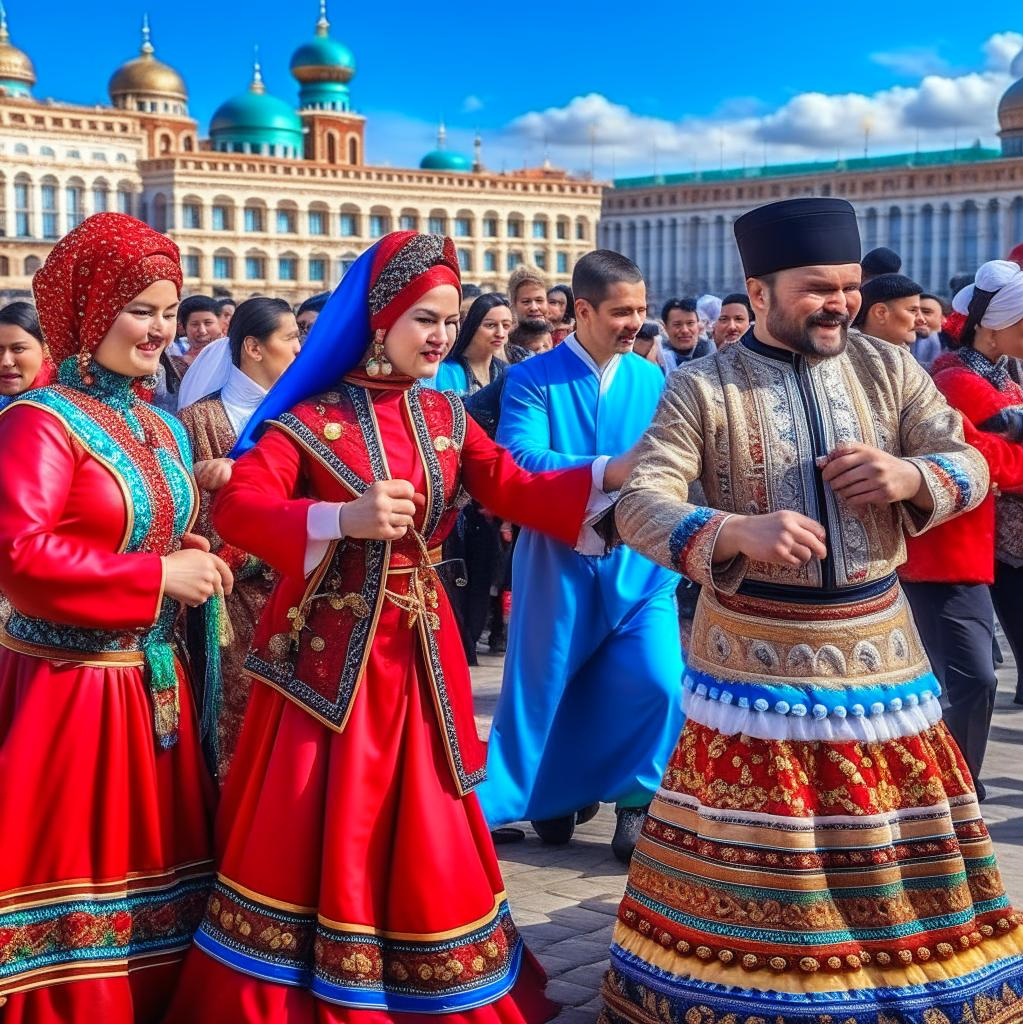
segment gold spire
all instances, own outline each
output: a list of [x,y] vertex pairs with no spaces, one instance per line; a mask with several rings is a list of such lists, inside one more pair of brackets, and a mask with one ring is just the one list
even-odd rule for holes
[[320,9],[319,18],[316,25],[316,35],[319,37],[326,37],[329,35],[330,23],[327,16],[327,5],[326,0],[320,0]]
[[155,51],[151,41],[151,34],[148,16],[148,13],[144,13],[143,17],[142,34],[142,44],[140,50],[141,56],[151,58]]
[[254,48],[254,57],[253,78],[249,91],[255,94],[260,95],[265,94],[266,90],[261,71],[261,67],[259,59],[259,49],[257,44]]

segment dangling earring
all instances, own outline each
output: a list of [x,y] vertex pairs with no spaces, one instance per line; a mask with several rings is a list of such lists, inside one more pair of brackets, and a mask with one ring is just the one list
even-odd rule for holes
[[366,365],[367,374],[374,377],[379,376],[387,376],[393,373],[393,366],[384,353],[384,331],[376,331],[374,338],[373,347],[371,356]]
[[91,353],[86,350],[82,350],[77,354],[77,359],[80,377],[83,383],[87,386],[91,386],[95,383],[94,364]]

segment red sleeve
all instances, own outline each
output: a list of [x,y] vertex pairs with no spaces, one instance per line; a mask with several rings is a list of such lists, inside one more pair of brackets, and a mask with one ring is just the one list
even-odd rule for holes
[[1014,491],[1023,487],[1023,444],[1005,439],[999,435],[977,429],[976,425],[986,421],[1011,403],[1006,402],[1004,395],[975,373],[956,369],[951,369],[938,373],[934,381],[950,404],[963,415],[965,440],[982,453],[988,464],[993,484],[1006,491]]
[[[155,623],[163,594],[163,565],[158,554],[116,553],[96,546],[87,539],[59,529],[79,462],[92,457],[72,443],[63,424],[56,417],[40,409],[20,405],[0,417],[0,588],[19,611],[30,616],[79,627],[118,630],[146,627]],[[123,505],[116,512],[124,517]]]
[[517,465],[508,451],[491,440],[471,418],[467,418],[467,432],[462,454],[463,483],[470,495],[499,517],[545,533],[570,546],[577,544],[591,490],[592,479],[590,466],[536,473],[527,472]]
[[315,500],[298,497],[302,466],[302,453],[282,430],[269,428],[254,448],[235,462],[230,482],[217,493],[212,510],[213,527],[227,543],[256,556],[287,576],[302,579],[305,573],[304,564],[307,541],[307,512]]

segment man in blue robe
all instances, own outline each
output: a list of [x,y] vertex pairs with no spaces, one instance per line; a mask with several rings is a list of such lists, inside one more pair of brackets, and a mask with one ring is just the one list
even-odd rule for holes
[[[489,741],[487,781],[476,790],[491,828],[527,818],[545,842],[568,842],[579,814],[592,815],[596,801],[616,802],[619,816],[612,848],[620,860],[627,861],[680,729],[683,664],[674,596],[679,577],[623,546],[608,554],[596,533],[587,527],[576,550],[526,529],[519,538],[513,561],[513,600],[503,684]],[[497,438],[523,467],[535,472],[591,464],[595,481],[590,511],[596,515],[612,502],[606,494],[621,485],[622,456],[638,441],[653,417],[665,379],[657,366],[631,353],[646,312],[645,286],[637,266],[617,253],[601,250],[583,256],[573,273],[577,330],[555,349],[512,367],[508,372]]]

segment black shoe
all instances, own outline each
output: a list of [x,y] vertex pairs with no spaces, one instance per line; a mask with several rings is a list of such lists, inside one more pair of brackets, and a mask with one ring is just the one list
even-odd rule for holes
[[531,820],[531,825],[544,844],[551,845],[565,845],[571,840],[575,826],[575,813],[564,817],[542,820]]
[[525,832],[521,829],[513,827],[501,827],[490,831],[491,839],[495,846],[500,845],[506,845],[518,843],[524,841],[525,837]]
[[593,819],[599,811],[600,807],[600,802],[594,802],[576,812],[576,826],[581,825]]
[[507,652],[506,638],[502,635],[492,636],[488,646],[490,654],[502,654]]
[[648,808],[625,808],[617,811],[617,822],[611,845],[612,851],[617,860],[624,864],[628,865],[643,828],[647,809]]
[[974,784],[978,803],[982,803],[986,800],[987,794],[985,784],[978,779],[974,779]]

